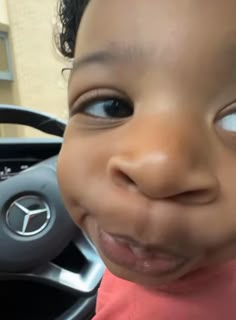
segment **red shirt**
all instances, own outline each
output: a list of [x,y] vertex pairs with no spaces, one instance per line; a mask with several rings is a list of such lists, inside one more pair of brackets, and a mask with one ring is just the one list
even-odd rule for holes
[[101,285],[99,291],[97,305],[96,316],[92,319],[97,320],[198,320],[236,320],[236,260],[214,269],[196,272],[194,276],[190,276],[184,280],[180,280],[175,285],[170,287],[172,290],[167,293],[158,290],[145,288],[134,283],[117,278],[108,271],[106,271]]

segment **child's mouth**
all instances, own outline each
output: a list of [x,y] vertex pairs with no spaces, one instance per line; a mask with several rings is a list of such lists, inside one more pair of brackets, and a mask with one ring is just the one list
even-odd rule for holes
[[110,261],[128,269],[131,271],[139,273],[145,275],[154,276],[158,277],[170,274],[175,273],[179,270],[189,262],[188,258],[168,253],[163,250],[159,248],[155,247],[142,246],[124,239],[121,237],[117,237],[103,231],[99,231],[99,246],[101,251]]

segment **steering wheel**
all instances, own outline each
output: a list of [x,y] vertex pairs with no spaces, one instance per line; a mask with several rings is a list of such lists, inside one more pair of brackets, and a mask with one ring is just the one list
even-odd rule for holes
[[[15,279],[26,279],[46,283],[66,291],[72,291],[79,295],[78,301],[57,319],[63,320],[89,319],[94,312],[96,293],[104,271],[104,266],[93,245],[78,227],[71,220],[62,202],[57,182],[56,171],[57,155],[31,167],[0,183],[0,280]],[[66,123],[45,113],[37,112],[33,110],[16,106],[0,105],[0,123],[6,123],[26,125],[57,136],[62,138]],[[54,264],[52,260],[59,255],[71,241],[82,255],[86,263],[80,272],[76,273]]]

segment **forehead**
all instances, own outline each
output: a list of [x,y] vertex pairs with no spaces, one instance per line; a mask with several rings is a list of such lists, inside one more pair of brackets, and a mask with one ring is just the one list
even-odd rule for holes
[[83,18],[78,34],[76,53],[78,55],[79,51],[88,50],[92,50],[119,42],[125,44],[135,42],[137,46],[150,47],[154,47],[158,50],[169,49],[188,45],[191,49],[192,45],[225,42],[235,40],[236,36],[236,0],[179,0],[177,1],[169,0],[91,0],[87,10]]
[[[236,0],[149,0],[91,0],[89,5],[83,17],[81,25],[78,31],[75,52],[75,70],[81,65],[80,61],[86,60],[85,66],[98,66],[100,70],[110,70],[114,65],[114,61],[120,71],[125,72],[126,69],[130,71],[134,70],[140,74],[144,72],[155,74],[155,82],[158,74],[161,82],[166,76],[166,80],[173,82],[175,78],[178,82],[194,88],[202,88],[206,91],[216,91],[225,83],[235,83],[236,77]],[[125,62],[128,68],[121,68]]]

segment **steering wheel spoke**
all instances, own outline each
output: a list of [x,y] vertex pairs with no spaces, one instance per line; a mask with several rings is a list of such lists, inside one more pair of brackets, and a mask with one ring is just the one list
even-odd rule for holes
[[103,263],[96,251],[96,250],[89,240],[82,233],[78,233],[75,238],[74,243],[78,251],[83,255],[85,262],[80,272],[73,272],[56,264],[51,262],[44,265],[34,270],[30,273],[23,274],[24,276],[32,278],[36,278],[40,281],[45,281],[54,286],[60,287],[63,290],[71,290],[76,291],[80,294],[94,294],[99,286],[105,268]]
[[52,262],[49,262],[29,272],[17,273],[4,273],[0,274],[0,278],[18,279],[22,278],[30,280],[34,280],[46,283],[52,286],[58,287],[60,289],[64,291],[67,290],[71,290],[76,292],[80,294],[90,295],[95,293],[100,283],[105,268],[103,263],[97,254],[94,247],[86,237],[84,237],[82,233],[79,233],[74,242],[79,252],[83,254],[85,262],[80,272],[76,273],[66,269]]

